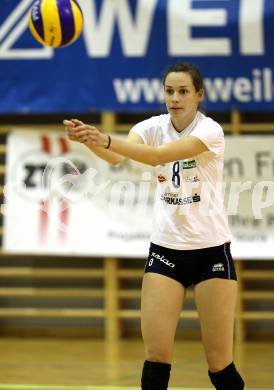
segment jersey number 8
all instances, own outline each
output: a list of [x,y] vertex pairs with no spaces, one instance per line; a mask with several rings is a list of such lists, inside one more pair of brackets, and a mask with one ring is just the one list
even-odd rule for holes
[[174,162],[173,167],[173,171],[172,182],[175,188],[179,188],[180,186],[180,166],[179,161],[175,161],[177,162]]

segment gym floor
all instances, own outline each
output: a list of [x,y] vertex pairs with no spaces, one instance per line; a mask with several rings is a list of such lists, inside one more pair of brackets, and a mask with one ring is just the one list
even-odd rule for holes
[[[144,358],[142,341],[138,340],[127,340],[111,344],[102,340],[80,339],[42,339],[36,338],[30,339],[1,337],[0,342],[0,390],[110,390],[139,389],[140,375]],[[274,343],[259,343],[244,343],[235,347],[235,361],[238,368],[245,380],[247,390],[274,390],[274,371],[273,367],[274,355]],[[199,341],[193,342],[175,341],[174,360],[170,384],[170,389],[174,388],[182,390],[207,390],[212,389],[207,373],[207,367],[204,357],[202,345]]]

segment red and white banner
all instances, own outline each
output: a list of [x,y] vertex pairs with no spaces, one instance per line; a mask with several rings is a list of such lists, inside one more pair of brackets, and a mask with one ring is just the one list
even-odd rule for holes
[[[5,203],[1,206],[4,217],[4,232],[3,247],[6,252],[22,254],[26,253],[95,256],[143,257],[147,255],[151,230],[155,183],[154,168],[128,161],[115,168],[94,155],[84,146],[75,142],[69,142],[62,133],[21,130],[13,130],[8,137],[7,166],[5,189]],[[232,250],[234,257],[244,259],[255,258],[274,259],[274,154],[274,136],[243,136],[226,138],[225,177],[225,203],[233,235]]]
[[142,257],[147,253],[151,227],[153,195],[152,170],[142,164],[127,162],[119,167],[112,167],[94,155],[83,145],[68,141],[63,134],[50,132],[41,135],[39,131],[15,131],[9,135],[8,142],[5,194],[5,204],[1,206],[4,217],[4,237],[3,244],[5,252],[20,253],[55,254]]

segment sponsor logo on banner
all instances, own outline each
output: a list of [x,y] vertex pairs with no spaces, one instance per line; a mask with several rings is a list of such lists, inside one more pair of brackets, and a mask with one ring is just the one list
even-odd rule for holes
[[[81,176],[87,170],[87,164],[83,157],[75,155],[71,149],[69,143],[65,137],[61,135],[54,137],[47,135],[36,136],[36,148],[33,144],[29,150],[17,153],[14,162],[10,168],[10,177],[13,184],[5,191],[14,190],[16,194],[21,200],[27,204],[33,204],[37,211],[38,239],[41,245],[47,245],[50,235],[51,221],[55,220],[56,236],[60,242],[64,242],[67,238],[68,227],[70,220],[70,207],[73,196],[77,198],[77,194],[81,189],[77,185],[72,178]],[[6,205],[2,205],[2,211],[7,211]],[[71,180],[65,180],[69,176]],[[71,196],[68,201],[68,194]]]

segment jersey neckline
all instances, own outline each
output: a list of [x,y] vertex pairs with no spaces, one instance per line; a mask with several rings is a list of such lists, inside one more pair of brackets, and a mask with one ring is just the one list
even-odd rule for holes
[[197,112],[192,122],[185,128],[181,131],[177,131],[172,122],[171,116],[169,113],[169,123],[173,131],[178,135],[184,135],[189,134],[196,125],[199,119],[201,119],[203,115],[200,111],[197,111]]

